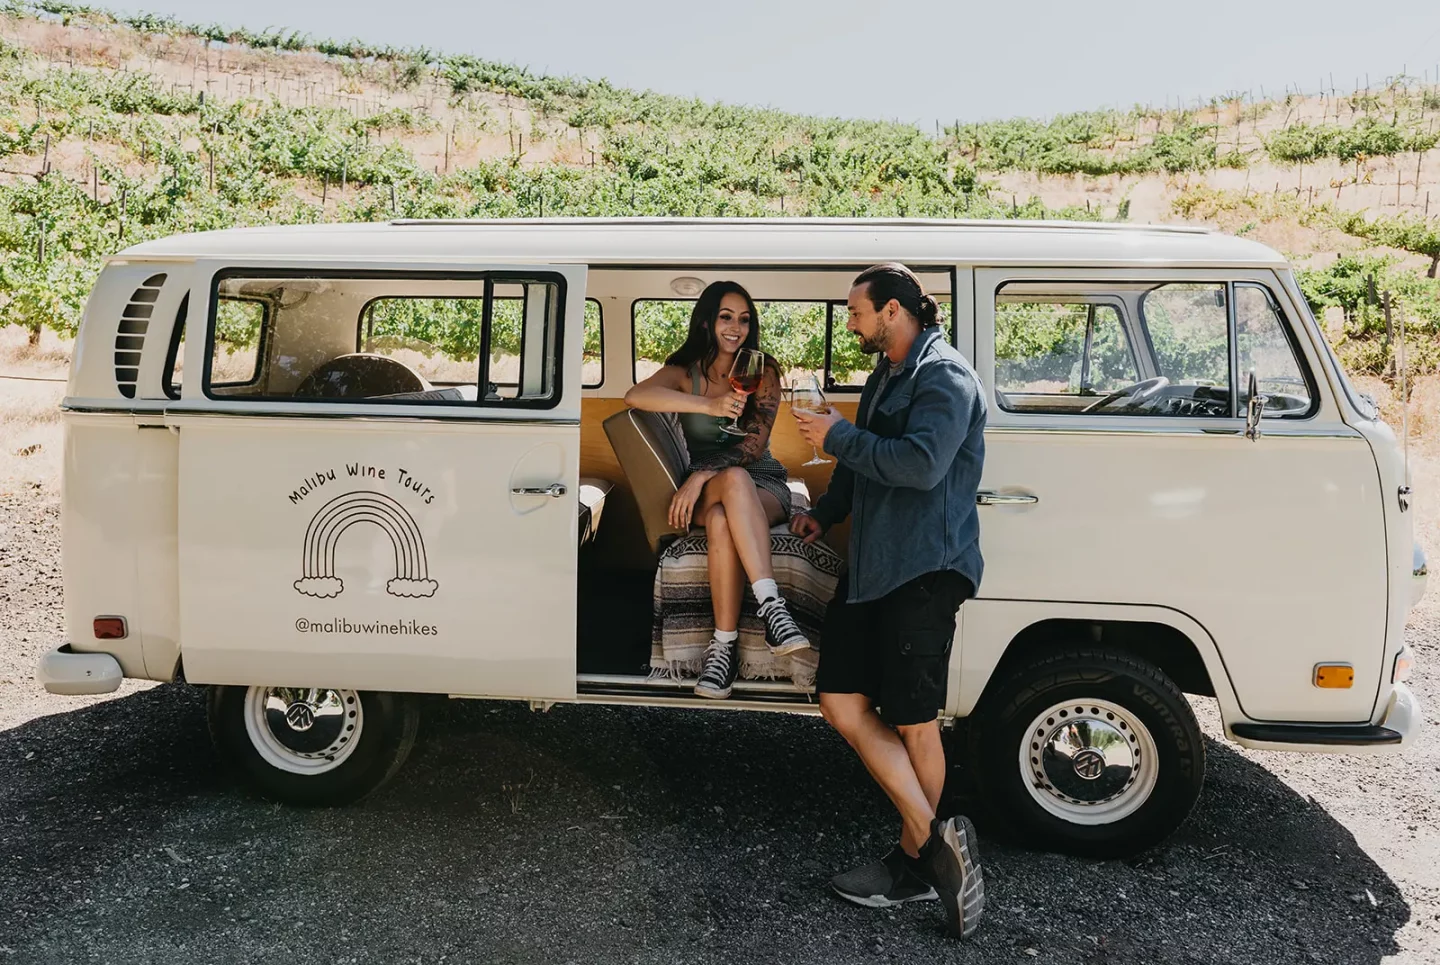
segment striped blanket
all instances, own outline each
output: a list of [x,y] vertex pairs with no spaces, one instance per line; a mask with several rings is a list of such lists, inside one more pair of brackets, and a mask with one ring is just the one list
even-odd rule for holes
[[[795,620],[809,639],[813,647],[782,657],[773,656],[765,644],[764,629],[753,594],[747,589],[739,622],[740,678],[791,679],[798,687],[811,688],[814,684],[823,615],[835,589],[842,563],[841,557],[821,541],[806,544],[781,524],[771,529],[771,546],[775,578]],[[655,580],[651,657],[651,671],[688,676],[698,675],[714,626],[707,565],[707,538],[702,535],[690,535],[675,540],[661,554]]]

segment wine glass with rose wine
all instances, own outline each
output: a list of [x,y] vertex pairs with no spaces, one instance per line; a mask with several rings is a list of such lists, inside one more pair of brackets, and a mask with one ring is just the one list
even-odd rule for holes
[[[828,413],[828,405],[818,379],[812,374],[798,376],[791,385],[791,404],[792,410],[819,415]],[[821,457],[816,447],[812,446],[812,459],[802,464],[804,466],[830,464],[833,460]]]
[[[763,375],[764,367],[764,354],[756,349],[742,348],[736,352],[729,375],[729,383],[734,390],[748,397],[758,389]],[[738,436],[748,435],[747,431],[738,424],[738,415],[735,415],[729,425],[720,426],[721,431]]]

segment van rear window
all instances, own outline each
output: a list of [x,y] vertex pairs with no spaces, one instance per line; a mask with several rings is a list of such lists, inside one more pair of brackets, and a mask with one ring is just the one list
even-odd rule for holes
[[205,391],[211,398],[298,401],[551,407],[559,399],[564,283],[559,276],[542,272],[526,277],[504,274],[443,275],[360,272],[336,274],[231,271],[217,275],[213,294]]

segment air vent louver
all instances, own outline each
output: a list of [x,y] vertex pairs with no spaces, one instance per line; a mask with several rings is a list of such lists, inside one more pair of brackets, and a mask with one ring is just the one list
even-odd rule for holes
[[117,387],[125,398],[134,398],[144,340],[155,305],[167,276],[161,273],[148,277],[132,295],[121,317],[116,337],[114,358]]

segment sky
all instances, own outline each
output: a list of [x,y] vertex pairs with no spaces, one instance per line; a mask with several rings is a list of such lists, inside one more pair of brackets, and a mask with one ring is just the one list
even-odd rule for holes
[[1043,117],[1070,111],[1205,99],[1235,91],[1271,94],[1298,87],[1309,94],[1332,84],[1342,92],[1401,73],[1440,81],[1440,3],[1430,0],[1359,4],[1334,0],[1209,0],[1203,3],[1119,0],[966,3],[962,0],[732,0],[726,4],[646,0],[543,0],[531,3],[446,3],[435,0],[250,0],[244,5],[198,0],[105,3],[111,9],[174,14],[184,21],[295,29],[316,36],[415,46],[520,64],[540,72],[609,80],[619,86],[817,115],[899,120],[922,125],[1022,116]]

